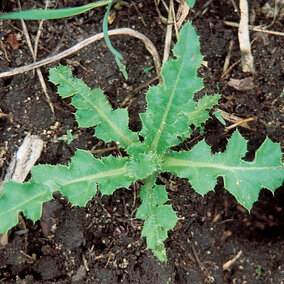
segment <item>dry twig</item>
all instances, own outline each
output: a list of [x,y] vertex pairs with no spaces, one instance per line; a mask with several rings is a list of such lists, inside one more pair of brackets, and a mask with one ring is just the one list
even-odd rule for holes
[[[37,55],[37,50],[39,37],[41,33],[40,28],[41,30],[42,26],[43,20],[42,20],[40,26],[39,24],[39,29],[37,35],[37,37],[35,43],[35,49],[33,49],[30,37],[24,20],[22,19],[21,18],[21,22],[23,29],[27,42],[29,49],[33,57],[35,63]],[[47,91],[47,87],[41,71],[39,68],[36,68],[36,71],[44,93],[46,97],[48,104],[52,112],[53,116],[53,121],[55,121],[56,120],[55,115],[54,107],[49,95]],[[19,0],[18,1],[18,5],[21,11],[21,5]],[[47,1],[46,4],[47,6]]]
[[185,0],[182,0],[180,3],[177,13],[177,22],[176,26],[177,24],[177,30],[178,28],[179,30],[182,25],[189,12],[189,7],[186,3]]
[[227,270],[241,257],[242,253],[241,249],[236,256],[232,259],[223,264],[222,268],[224,272],[226,270]]
[[2,40],[0,38],[0,45],[4,53],[5,57],[8,62],[11,62],[11,60],[9,59],[7,51],[4,44]]
[[171,47],[172,35],[172,30],[173,24],[172,26],[173,19],[172,8],[173,4],[173,0],[170,0],[170,7],[168,11],[168,24],[167,24],[165,40],[164,47],[163,62],[165,62],[168,60],[170,52]]
[[[232,129],[237,127],[238,126],[242,126],[242,127],[251,129],[248,125],[247,127],[247,122],[256,120],[252,117],[251,118],[243,119],[241,119],[237,122],[227,127],[225,127],[225,131],[228,131]],[[246,127],[244,126],[245,124],[246,126]]]
[[142,14],[139,10],[140,9],[136,6],[135,2],[131,1],[131,4],[135,9],[141,20],[142,24],[146,27],[147,27],[147,25]]
[[[270,34],[278,36],[284,36],[284,32],[275,31],[267,30],[264,28],[259,27],[250,25],[248,25],[249,30]],[[239,27],[239,24],[234,22],[226,21],[222,22],[226,25],[234,27]]]
[[245,72],[255,73],[253,58],[251,51],[251,47],[249,37],[248,21],[249,19],[248,14],[249,16],[248,5],[247,0],[240,0],[239,6],[240,8],[240,13],[241,15],[239,27],[238,34],[240,49],[241,53],[242,71]]
[[143,89],[147,87],[151,84],[157,80],[158,80],[158,76],[155,77],[139,86],[135,89],[133,90],[132,94],[126,97],[119,106],[122,108],[132,99],[133,99],[138,92]]
[[223,71],[222,77],[223,75],[226,71],[227,71],[229,66],[232,53],[232,50],[234,45],[234,41],[232,40],[230,40],[228,52],[224,62]]
[[[224,78],[231,70],[241,62],[241,59],[238,60],[231,65],[225,72],[221,75],[220,80]],[[257,39],[258,37],[256,36],[251,42],[250,44],[253,45],[253,44]]]
[[[59,60],[68,56],[76,52],[94,42],[103,38],[104,38],[103,32],[92,36],[78,43],[72,47],[58,54],[39,61],[28,65],[13,69],[13,70],[1,73],[0,74],[0,78],[3,78],[11,76],[32,70],[39,67],[46,65]],[[110,36],[115,35],[128,35],[142,40],[150,54],[152,55],[156,71],[159,78],[160,84],[162,81],[160,74],[160,70],[161,64],[159,55],[155,46],[146,36],[141,33],[130,28],[119,28],[117,29],[109,30],[108,32]]]
[[[159,8],[159,2],[158,4],[157,0],[154,0],[156,10],[159,16],[159,19],[163,22],[161,23],[168,24],[169,24],[168,19],[163,16],[162,15]],[[165,9],[168,11],[168,7],[166,5]],[[165,5],[164,1],[163,4]]]
[[197,253],[195,248],[193,244],[191,245],[192,249],[192,250],[194,254],[196,260],[202,272],[203,270],[204,272],[205,267],[204,266],[200,260]]
[[[34,52],[33,57],[35,63],[36,61],[38,49],[39,40],[42,32],[42,28],[43,26],[44,20],[41,20],[39,24],[39,25],[37,33],[34,44]],[[45,5],[45,9],[47,9],[48,5],[48,2],[50,1],[47,0]]]
[[233,124],[225,128],[226,132],[227,131],[235,127],[240,126],[247,129],[255,131],[256,129],[250,127],[247,123],[247,122],[256,120],[253,117],[244,119],[226,112],[222,110],[218,109],[215,110],[217,111],[221,111],[221,115],[223,119],[232,123],[234,123]]

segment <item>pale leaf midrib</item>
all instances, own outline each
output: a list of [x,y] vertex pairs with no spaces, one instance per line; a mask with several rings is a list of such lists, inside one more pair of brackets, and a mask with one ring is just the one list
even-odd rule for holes
[[60,183],[60,186],[66,186],[68,185],[86,181],[95,181],[96,179],[100,179],[102,178],[115,176],[124,175],[126,172],[126,168],[124,167],[121,168],[113,170],[105,171],[95,174],[85,176],[80,178],[72,179],[72,180],[68,182]]
[[271,166],[267,165],[262,167],[252,167],[252,166],[248,164],[247,166],[228,166],[216,163],[213,163],[195,162],[181,159],[169,158],[165,160],[164,167],[167,168],[177,167],[176,168],[184,167],[191,168],[189,167],[198,168],[205,168],[222,169],[222,170],[235,172],[236,171],[253,171],[274,170],[284,170],[284,166],[279,165],[275,166],[275,165]]
[[[153,141],[151,148],[152,148],[154,152],[157,152],[157,148],[160,140],[160,136],[162,135],[164,128],[166,125],[166,120],[168,116],[170,109],[172,105],[172,102],[174,98],[178,84],[180,80],[180,73],[182,72],[184,63],[186,61],[185,56],[184,57],[180,57],[181,62],[177,77],[177,78],[175,81],[175,83],[171,93],[170,98],[164,113],[156,134]],[[162,86],[160,86],[158,87],[162,88]]]
[[[158,238],[160,229],[159,226],[156,225],[155,214],[153,212],[153,203],[150,197],[149,199],[149,196],[151,196],[151,189],[149,188],[147,188],[147,201],[146,201],[148,205],[148,210],[150,211],[147,215],[147,219],[146,217],[145,222],[146,220],[151,223],[153,224],[153,229],[155,232],[155,234],[152,234],[152,238],[154,236],[156,240],[160,241],[160,242],[162,241]],[[150,248],[154,250],[155,250],[156,247]],[[159,242],[156,243],[159,244]]]
[[[72,181],[60,184],[59,186],[65,186],[73,183],[77,183],[88,180],[94,180],[97,178],[101,178],[113,176],[121,175],[126,173],[126,169],[127,168],[124,167],[114,170],[107,171],[93,175],[86,176],[81,178],[73,179]],[[0,218],[12,212],[13,211],[18,212],[22,210],[23,206],[24,205],[29,203],[33,201],[31,200],[36,200],[38,197],[43,196],[48,192],[51,191],[48,189],[46,190],[41,192],[33,196],[27,200],[27,199],[20,203],[20,205],[18,202],[17,206],[13,207],[8,210],[4,211],[6,212],[2,214],[0,214]],[[38,186],[44,186],[42,185],[38,184],[40,185]]]

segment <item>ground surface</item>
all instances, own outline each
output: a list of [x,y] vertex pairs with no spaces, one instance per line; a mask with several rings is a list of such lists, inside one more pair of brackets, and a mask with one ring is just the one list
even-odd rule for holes
[[[117,190],[113,196],[95,196],[86,208],[71,207],[65,198],[55,194],[54,200],[45,205],[41,221],[34,224],[24,219],[10,232],[8,245],[0,249],[0,282],[5,283],[172,283],[284,283],[284,187],[277,189],[274,196],[264,188],[249,215],[223,187],[221,179],[214,191],[202,198],[192,190],[187,180],[178,179],[165,174],[160,181],[166,184],[172,204],[180,219],[175,229],[170,232],[166,245],[168,254],[168,264],[160,264],[146,248],[145,240],[140,238],[142,221],[132,219],[140,200],[135,198],[140,187]],[[256,71],[253,77],[253,85],[250,90],[240,91],[228,86],[230,78],[241,79],[251,75],[242,73],[240,65],[236,65],[224,78],[220,79],[230,40],[234,41],[231,64],[240,59],[236,28],[224,25],[223,20],[238,22],[240,18],[229,0],[218,1],[198,1],[190,15],[201,41],[201,49],[208,66],[200,68],[199,73],[204,79],[205,88],[200,93],[215,93],[219,90],[221,96],[220,109],[242,118],[255,118],[248,129],[240,128],[241,133],[249,140],[249,150],[254,151],[267,135],[284,146],[284,116],[283,101],[280,97],[283,86],[283,38],[251,32],[251,39],[257,37],[252,46]],[[39,134],[46,142],[40,163],[68,163],[76,148],[96,150],[111,146],[93,137],[94,129],[79,130],[68,105],[57,96],[55,87],[48,83],[48,90],[55,108],[56,120],[61,124],[54,130],[51,112],[37,77],[29,72],[0,80],[0,106],[3,113],[11,115],[11,119],[0,118],[2,177],[13,153],[19,146],[27,133]],[[102,87],[114,107],[119,107],[126,97],[137,87],[155,77],[155,71],[144,74],[144,68],[153,65],[151,57],[144,48],[142,43],[124,36],[111,39],[118,50],[123,51],[130,79],[125,83],[103,41],[98,42],[61,62],[72,67],[75,75],[83,79],[91,87]],[[100,32],[105,7],[67,20],[45,21],[39,47],[38,58],[45,58],[57,50],[63,50],[92,34]],[[115,22],[109,27],[131,27],[147,35],[154,43],[162,56],[165,31],[166,27],[160,20],[152,0],[132,2],[116,12]],[[32,62],[19,21],[6,22],[0,21],[0,35],[3,45],[0,55],[0,72]],[[229,135],[215,118],[206,123],[205,138],[215,152],[224,149],[226,140]],[[127,105],[130,115],[130,129],[139,130],[138,113],[146,109],[144,97],[146,89],[142,89]],[[249,1],[254,25],[269,25],[273,19],[265,16],[261,9],[266,1]],[[67,129],[72,129],[77,138],[69,145],[56,139],[66,133]],[[18,35],[20,46],[14,51],[7,42],[9,34]],[[82,5],[90,1],[58,1],[58,7]],[[241,256],[227,271],[222,269],[223,264],[236,256],[241,251]],[[43,1],[23,1],[23,8],[43,6]],[[35,20],[26,24],[32,36],[36,34],[38,25]],[[270,30],[284,30],[280,17],[276,19]],[[16,7],[12,1],[2,1],[7,12]],[[41,69],[46,79],[50,66],[56,66],[58,62]],[[161,14],[167,15],[161,5]],[[10,61],[5,57],[4,48]],[[194,142],[188,141],[189,147]],[[196,140],[203,138],[197,135]]]

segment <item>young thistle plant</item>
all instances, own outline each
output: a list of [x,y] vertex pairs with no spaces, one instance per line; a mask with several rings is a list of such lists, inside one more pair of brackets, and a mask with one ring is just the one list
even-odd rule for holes
[[[10,228],[17,224],[19,211],[34,222],[40,218],[43,203],[51,199],[54,192],[59,191],[74,205],[83,206],[99,191],[104,195],[112,194],[117,188],[127,188],[138,179],[143,181],[139,196],[142,202],[136,213],[136,218],[144,220],[142,236],[146,238],[147,246],[161,262],[167,260],[164,242],[168,236],[168,231],[173,229],[178,221],[178,217],[169,203],[166,187],[155,184],[159,173],[166,172],[188,179],[193,188],[202,195],[214,189],[217,177],[223,176],[225,188],[249,211],[257,199],[261,188],[265,187],[273,191],[282,184],[284,177],[284,166],[281,160],[282,155],[280,146],[267,138],[256,153],[254,161],[250,162],[242,160],[246,153],[247,142],[236,130],[230,138],[225,152],[212,155],[210,147],[202,140],[192,150],[176,152],[171,149],[183,140],[189,138],[192,133],[189,124],[199,128],[209,117],[208,110],[218,103],[219,95],[205,96],[195,102],[193,98],[195,93],[203,88],[203,80],[196,75],[202,61],[198,38],[191,23],[186,23],[179,33],[179,40],[172,51],[177,59],[172,59],[163,64],[161,71],[163,83],[150,88],[146,94],[147,106],[146,112],[141,114],[142,128],[139,133],[131,131],[128,127],[128,113],[126,109],[112,109],[102,91],[98,88],[91,90],[81,79],[73,78],[71,72],[67,67],[59,66],[50,70],[50,81],[58,86],[58,94],[63,98],[72,97],[71,104],[76,108],[75,117],[80,128],[95,127],[95,136],[107,142],[118,141],[121,148],[124,148],[128,155],[124,157],[109,156],[98,159],[85,150],[77,150],[69,166],[59,165],[36,165],[31,172],[31,179],[23,184],[10,181],[5,183],[0,200],[0,233],[7,233]],[[144,139],[141,143],[138,134]]]

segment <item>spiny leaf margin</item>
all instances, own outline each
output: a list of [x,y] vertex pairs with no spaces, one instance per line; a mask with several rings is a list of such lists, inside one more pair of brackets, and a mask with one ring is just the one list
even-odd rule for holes
[[40,218],[42,211],[42,205],[43,203],[52,199],[52,193],[48,187],[43,185],[39,185],[31,182],[24,183],[24,184],[13,181],[4,182],[4,187],[1,194],[0,199],[0,233],[5,234],[7,233],[9,229],[16,225],[18,222],[18,216],[19,212],[23,212],[28,218],[34,222]]
[[150,87],[146,95],[147,104],[147,108],[146,112],[140,115],[143,126],[140,134],[145,137],[144,144],[154,152],[162,155],[171,147],[177,145],[180,141],[178,137],[182,136],[188,132],[190,121],[187,114],[196,110],[196,104],[193,100],[194,93],[203,88],[203,83],[201,78],[197,76],[197,70],[200,66],[202,61],[202,56],[200,50],[198,37],[193,27],[190,23],[186,23],[179,32],[179,41],[175,44],[173,52],[177,59],[171,59],[162,65],[161,73],[164,84]]
[[146,179],[145,185],[141,187],[140,191],[139,196],[142,200],[142,203],[138,209],[136,213],[136,218],[144,220],[144,223],[141,236],[146,238],[147,248],[152,250],[154,254],[160,261],[164,262],[167,260],[166,251],[164,243],[168,236],[168,231],[174,228],[178,220],[178,218],[175,212],[170,205],[164,205],[168,200],[167,192],[164,186],[155,184],[156,174]]
[[202,195],[203,195],[215,188],[217,176],[223,176],[225,188],[234,195],[239,203],[243,205],[246,209],[251,210],[254,202],[257,201],[261,188],[267,188],[273,191],[282,184],[284,177],[284,166],[280,159],[282,155],[280,145],[272,142],[268,137],[256,152],[254,161],[248,162],[241,159],[246,155],[247,144],[246,140],[242,137],[238,131],[235,131],[229,140],[226,151],[222,153],[211,154],[211,150],[204,140],[200,142],[189,152],[184,151],[171,153],[167,154],[164,159],[162,169],[177,175],[183,178],[187,178],[195,190]]
[[128,176],[130,158],[117,158],[110,156],[99,159],[94,158],[89,152],[82,150],[77,150],[69,166],[59,165],[38,165],[33,167],[31,171],[32,178],[27,183],[19,183],[12,181],[5,182],[0,199],[0,233],[5,233],[18,222],[18,213],[23,212],[25,216],[33,221],[38,220],[41,215],[43,203],[52,199],[53,192],[59,191],[68,198],[73,205],[84,206],[96,193],[98,188],[102,194],[112,194],[116,188],[125,187],[129,187],[139,176]]
[[137,133],[131,131],[128,127],[128,113],[126,109],[117,109],[113,110],[102,91],[97,88],[91,90],[81,79],[73,78],[71,70],[66,66],[59,65],[58,67],[50,69],[49,79],[53,84],[58,85],[58,94],[63,98],[72,97],[72,105],[77,109],[75,115],[77,121],[80,127],[87,128],[96,125],[95,136],[107,142],[115,141],[122,147],[127,147],[138,141]]
[[92,154],[84,150],[77,150],[71,161],[70,166],[58,165],[54,166],[50,165],[39,165],[34,167],[31,172],[32,176],[32,181],[38,184],[42,184],[50,187],[51,190],[55,191],[59,191],[68,198],[73,205],[84,206],[96,193],[98,188],[102,194],[108,195],[113,193],[116,188],[125,187],[129,187],[131,183],[137,180],[128,175],[128,164],[130,159],[126,157],[120,157],[116,158],[112,156],[103,157],[99,159],[94,158]]

